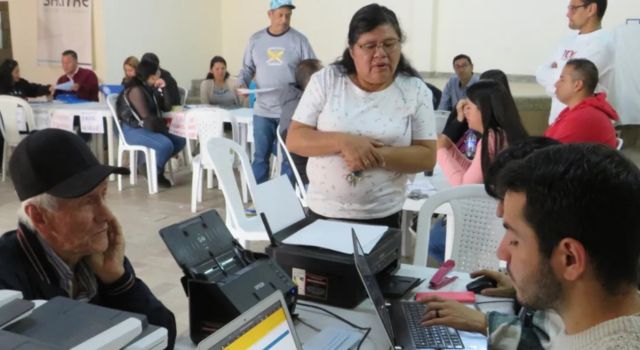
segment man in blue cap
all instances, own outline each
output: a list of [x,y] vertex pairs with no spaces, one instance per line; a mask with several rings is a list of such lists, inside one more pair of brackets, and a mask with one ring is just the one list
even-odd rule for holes
[[[305,59],[315,58],[315,54],[307,38],[301,33],[289,26],[294,7],[291,0],[271,0],[268,14],[270,25],[252,35],[245,50],[243,61],[243,67],[239,74],[239,80],[247,86],[254,76],[258,89],[270,89],[270,91],[258,93],[254,109],[253,128],[255,147],[254,160],[252,166],[257,183],[261,183],[269,179],[269,160],[275,146],[276,132],[282,110],[281,92],[291,83],[295,83],[295,71],[298,64]],[[283,168],[283,173],[289,171]]]

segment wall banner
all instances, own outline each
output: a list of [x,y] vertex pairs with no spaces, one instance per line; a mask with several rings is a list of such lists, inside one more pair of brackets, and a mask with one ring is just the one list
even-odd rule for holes
[[59,64],[62,52],[68,49],[77,51],[79,64],[85,66],[92,66],[92,0],[38,0],[37,47],[37,55],[38,63],[45,64]]

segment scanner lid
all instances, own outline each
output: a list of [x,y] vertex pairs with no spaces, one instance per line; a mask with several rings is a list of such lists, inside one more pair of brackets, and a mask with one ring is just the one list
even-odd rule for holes
[[224,271],[232,270],[245,265],[240,255],[239,245],[229,231],[219,214],[214,210],[210,210],[190,219],[171,225],[160,230],[160,235],[178,264],[188,276],[197,267],[210,262],[216,267]]

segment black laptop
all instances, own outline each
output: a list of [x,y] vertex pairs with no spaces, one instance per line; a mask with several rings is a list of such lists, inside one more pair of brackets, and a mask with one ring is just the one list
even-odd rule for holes
[[355,266],[367,292],[386,331],[390,345],[394,348],[407,349],[465,349],[457,330],[444,326],[434,326],[424,327],[420,325],[420,320],[425,309],[423,304],[413,301],[396,299],[387,304],[375,277],[372,273],[368,262],[355,232],[352,230]]

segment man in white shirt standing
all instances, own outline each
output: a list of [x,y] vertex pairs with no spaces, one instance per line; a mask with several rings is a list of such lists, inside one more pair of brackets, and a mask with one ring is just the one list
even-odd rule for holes
[[605,91],[610,95],[610,91],[613,87],[614,73],[614,50],[613,41],[610,33],[602,29],[601,23],[607,7],[607,0],[570,0],[567,10],[567,16],[569,20],[569,28],[579,32],[563,40],[550,58],[537,69],[536,76],[537,82],[544,87],[547,93],[552,97],[551,110],[549,116],[549,124],[553,123],[557,116],[566,106],[559,101],[555,95],[555,83],[559,78],[561,72],[566,62],[573,58],[584,58],[589,60],[597,66],[599,73],[599,83],[597,92]]

